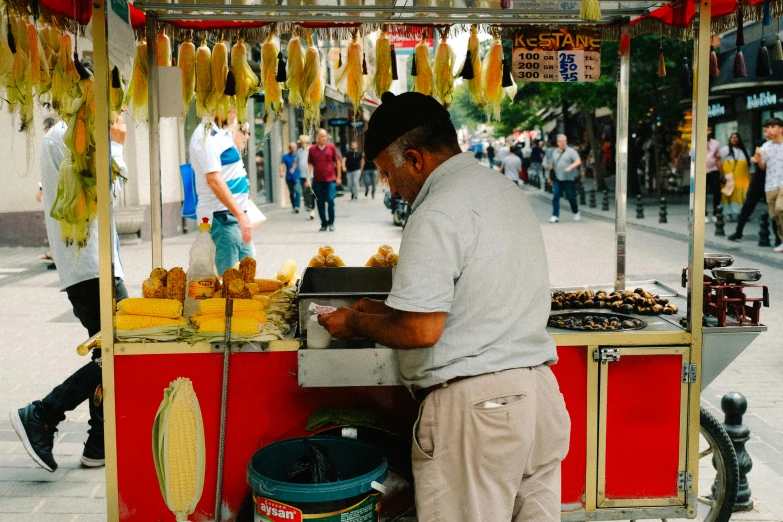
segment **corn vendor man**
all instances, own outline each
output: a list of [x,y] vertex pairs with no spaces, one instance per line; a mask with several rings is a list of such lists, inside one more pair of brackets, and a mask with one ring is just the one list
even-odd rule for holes
[[550,305],[549,280],[545,250],[537,220],[523,193],[508,179],[479,164],[472,152],[462,153],[448,111],[432,98],[418,93],[383,94],[382,103],[371,117],[365,137],[365,154],[387,178],[392,193],[401,195],[411,204],[412,213],[403,234],[392,290],[385,302],[366,299],[318,319],[337,338],[365,337],[398,350],[402,380],[421,404],[413,435],[412,461],[415,484],[417,514],[420,522],[560,521],[561,462],[569,449],[570,421],[558,384],[549,366],[558,361],[554,343],[545,330]]

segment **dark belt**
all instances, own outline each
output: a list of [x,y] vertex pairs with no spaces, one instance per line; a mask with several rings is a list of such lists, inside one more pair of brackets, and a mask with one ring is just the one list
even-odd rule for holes
[[[231,213],[231,211],[227,210],[222,210],[224,211],[219,211],[213,212],[213,217],[222,216],[230,215]],[[242,211],[245,212],[246,214],[246,211]]]
[[[417,389],[413,391],[413,395],[419,402],[423,402],[429,394],[439,389],[444,388],[454,383],[471,378],[481,376],[477,375],[475,376],[467,376],[457,377],[450,379],[445,382],[433,385],[426,388]],[[541,363],[543,364],[529,367],[523,367],[518,369],[524,369],[526,368],[532,370],[541,366],[550,366],[550,363]]]

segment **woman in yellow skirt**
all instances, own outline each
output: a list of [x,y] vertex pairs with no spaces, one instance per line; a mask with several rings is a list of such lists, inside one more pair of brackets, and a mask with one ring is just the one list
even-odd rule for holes
[[739,134],[733,133],[729,139],[729,145],[721,148],[722,169],[725,180],[721,186],[723,211],[728,221],[735,222],[745,201],[750,182],[749,167],[750,156]]

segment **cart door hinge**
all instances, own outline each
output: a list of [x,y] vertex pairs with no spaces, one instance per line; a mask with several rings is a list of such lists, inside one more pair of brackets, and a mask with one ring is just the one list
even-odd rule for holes
[[682,370],[682,382],[690,384],[696,382],[697,376],[697,364],[684,364]]
[[601,362],[601,363],[616,362],[620,360],[620,350],[615,348],[610,349],[594,349],[593,355],[594,361]]
[[693,488],[693,482],[694,474],[691,472],[678,472],[678,491],[691,491]]

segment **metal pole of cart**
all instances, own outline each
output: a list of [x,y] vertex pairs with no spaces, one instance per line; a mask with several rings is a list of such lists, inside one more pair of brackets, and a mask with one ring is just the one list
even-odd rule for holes
[[160,132],[159,116],[157,34],[158,27],[157,16],[154,12],[147,12],[145,29],[147,42],[148,72],[148,134],[150,178],[150,205],[152,249],[152,268],[158,268],[163,266],[162,253],[162,202],[160,156]]
[[101,328],[101,356],[105,449],[107,521],[115,521],[119,519],[118,504],[116,435],[115,422],[114,363],[113,359],[115,290],[113,264],[113,241],[112,212],[110,178],[107,174],[111,172],[108,86],[109,74],[106,15],[106,1],[94,0],[92,4],[92,33],[93,41],[95,116],[96,171],[100,181],[96,184],[98,209],[97,208],[99,251],[99,285]]
[[700,394],[703,364],[702,360],[703,330],[702,324],[703,312],[703,282],[704,250],[706,190],[707,111],[709,91],[709,65],[711,30],[711,0],[699,0],[698,5],[698,15],[694,45],[694,55],[692,115],[693,129],[692,136],[693,152],[691,161],[689,226],[690,231],[688,271],[690,275],[687,287],[688,330],[691,335],[691,363],[698,365],[696,380],[689,388],[689,421],[687,459],[687,471],[693,473],[694,490],[688,491],[687,504],[690,516],[695,516],[697,497],[699,463],[700,411]]
[[626,231],[627,209],[627,188],[629,117],[629,84],[630,62],[630,29],[627,22],[621,26],[620,33],[618,82],[617,97],[616,144],[616,217],[615,223],[616,241],[616,268],[615,291],[625,290],[626,278]]

